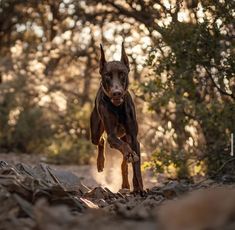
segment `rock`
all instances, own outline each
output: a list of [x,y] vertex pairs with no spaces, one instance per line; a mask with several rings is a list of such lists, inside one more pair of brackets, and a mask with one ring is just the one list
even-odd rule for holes
[[84,197],[87,198],[92,198],[93,200],[106,199],[118,198],[119,196],[110,191],[109,189],[100,187],[97,187],[84,194]]
[[50,207],[46,200],[42,199],[37,202],[35,208],[34,206],[35,219],[37,227],[37,229],[50,230],[57,230],[68,229],[68,227],[72,228],[76,226],[78,221],[72,215],[69,210],[67,206],[62,206]]
[[[73,173],[61,170],[55,170],[44,164],[39,164],[34,167],[24,164],[20,163],[15,166],[11,165],[6,165],[0,169],[0,186],[3,186],[7,192],[11,194],[15,193],[18,195],[15,198],[19,204],[25,209],[26,213],[30,203],[32,203],[43,197],[49,200],[53,204],[67,204],[71,209],[79,211],[83,211],[88,206],[86,202],[84,202],[79,198],[89,189],[83,185],[78,177],[73,174]],[[29,202],[27,206],[26,202]]]
[[98,206],[89,200],[88,200],[84,198],[80,198],[80,200],[84,203],[85,203],[88,208],[97,209],[98,207]]
[[163,205],[158,212],[157,217],[160,223],[160,229],[162,228],[166,230],[194,230],[215,229],[213,230],[226,229],[226,225],[230,225],[232,220],[235,221],[235,189],[231,189],[227,188],[222,189],[216,188],[218,189],[206,189],[194,192],[185,197],[178,200],[170,201]]
[[227,175],[223,175],[221,179],[223,181],[221,182],[228,183],[234,183],[235,181],[235,176],[234,175],[230,175],[226,174]]
[[123,188],[119,190],[119,193],[126,195],[126,194],[130,194],[130,189],[124,188]]
[[0,164],[0,168],[4,168],[8,166],[8,163],[6,161],[2,161],[1,159]]
[[101,208],[105,207],[109,205],[104,199],[101,199],[97,201],[97,205]]
[[215,184],[217,183],[213,180],[211,179],[203,179],[202,181],[197,183],[194,185],[192,186],[195,188],[206,188],[210,187]]
[[149,196],[142,202],[142,206],[143,205],[147,207],[148,206],[150,208],[152,208],[161,204],[165,199],[164,197],[160,195],[156,196],[151,195],[153,196]]
[[177,181],[170,181],[170,182],[166,184],[166,185],[161,188],[161,191],[164,197],[168,199],[171,199],[177,196],[179,196],[186,192],[188,189],[188,187],[187,187],[182,184],[181,184]]

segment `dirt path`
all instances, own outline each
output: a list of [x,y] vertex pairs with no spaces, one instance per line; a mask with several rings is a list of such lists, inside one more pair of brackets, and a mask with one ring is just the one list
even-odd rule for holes
[[[56,169],[61,169],[73,172],[77,176],[83,179],[83,183],[87,186],[91,188],[95,187],[100,186],[108,187],[111,191],[116,192],[120,189],[121,183],[121,172],[120,168],[121,164],[121,158],[120,154],[106,155],[106,165],[104,171],[98,174],[95,163],[91,165],[57,165],[45,163]],[[4,160],[11,164],[16,164],[20,162],[25,164],[36,165],[40,163],[44,163],[48,160],[42,155],[36,155],[11,153],[7,154],[2,152],[0,155],[0,160]],[[158,185],[156,180],[149,171],[143,172],[143,177],[145,188],[150,188],[154,186]],[[132,182],[132,170],[129,166],[129,181]]]
[[[193,184],[184,180],[180,181],[169,181],[165,184],[151,187],[143,197],[138,194],[115,192],[115,186],[119,189],[120,183],[116,167],[119,163],[116,158],[108,161],[111,166],[107,165],[107,172],[98,176],[91,170],[95,170],[95,166],[71,166],[38,164],[46,160],[41,156],[35,156],[11,154],[1,154],[0,157],[0,230],[24,229],[25,230],[74,230],[78,229],[111,230],[122,229],[126,230],[133,229],[139,230],[146,229],[152,230],[156,229],[163,230],[203,230],[207,229],[216,230],[235,230],[235,185],[219,183],[211,180],[205,180],[201,183],[197,184]],[[144,178],[145,182],[152,178],[145,173]],[[99,186],[100,181],[108,187]],[[80,177],[84,178],[84,184],[81,183]],[[91,189],[85,186],[90,183]],[[112,185],[114,193],[110,191]]]

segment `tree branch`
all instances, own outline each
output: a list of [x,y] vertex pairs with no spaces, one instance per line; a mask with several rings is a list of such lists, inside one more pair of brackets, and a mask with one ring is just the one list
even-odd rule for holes
[[231,97],[234,101],[235,99],[235,94],[234,96],[232,92],[231,94],[221,89],[217,84],[213,78],[209,70],[205,67],[207,73],[212,83],[221,94],[227,96]]

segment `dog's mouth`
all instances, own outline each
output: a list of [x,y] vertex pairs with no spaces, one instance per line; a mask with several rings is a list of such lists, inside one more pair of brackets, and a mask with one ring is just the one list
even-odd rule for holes
[[121,98],[111,98],[111,102],[116,106],[118,106],[122,104],[124,100],[123,100],[122,96]]

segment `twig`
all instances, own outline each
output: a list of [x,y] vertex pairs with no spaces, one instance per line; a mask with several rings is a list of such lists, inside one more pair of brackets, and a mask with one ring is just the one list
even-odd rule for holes
[[229,163],[235,160],[235,157],[231,158],[223,163],[221,167],[214,173],[213,177],[217,176],[220,172],[220,170],[221,172],[223,168]]
[[231,97],[234,101],[235,99],[235,97],[232,92],[231,94],[221,89],[217,84],[213,78],[210,72],[206,67],[205,69],[206,71],[213,84],[221,94]]
[[235,157],[231,158],[223,163],[219,169],[211,176],[207,176],[203,179],[200,181],[196,183],[195,183],[193,187],[196,187],[207,180],[218,175],[225,166],[229,163],[235,160]]

